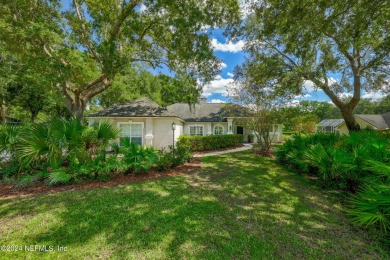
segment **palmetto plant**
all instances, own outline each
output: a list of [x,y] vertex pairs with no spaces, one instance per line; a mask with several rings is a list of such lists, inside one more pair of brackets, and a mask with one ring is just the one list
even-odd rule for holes
[[11,156],[15,155],[15,152],[17,144],[18,143],[20,134],[21,128],[17,126],[4,125],[0,125],[0,154],[5,153],[9,153],[10,157]]
[[41,124],[33,125],[27,129],[22,136],[17,149],[22,162],[26,164],[46,159],[53,167],[57,167],[66,161],[76,160],[80,163],[86,163],[91,160],[93,155],[100,151],[105,151],[110,141],[116,138],[118,134],[118,130],[109,122],[101,122],[91,127],[84,125],[78,120],[74,118],[69,120],[61,119],[54,120],[48,124]]
[[[4,126],[0,128],[0,153],[9,153],[8,165],[18,165],[18,169],[11,174],[23,173],[22,184],[27,184],[46,178],[49,184],[56,184],[68,182],[75,179],[78,175],[76,173],[83,167],[88,165],[88,172],[95,174],[96,170],[92,162],[97,155],[101,161],[106,161],[106,155],[105,150],[110,143],[118,137],[118,130],[111,123],[103,121],[92,126],[88,126],[73,117],[71,120],[60,119],[56,119],[44,124],[32,124],[21,127],[9,126]],[[47,170],[50,164],[50,172],[45,175],[40,175],[40,172]],[[9,170],[0,172],[8,176],[11,169],[9,166]],[[99,166],[101,169],[105,166]]]
[[123,155],[123,160],[128,167],[128,171],[135,172],[147,171],[152,168],[153,164],[157,163],[159,156],[159,151],[151,147],[146,147],[142,146],[132,143],[127,138],[121,142],[120,146],[116,144],[114,149]]
[[361,225],[378,225],[385,234],[390,234],[390,165],[380,162],[369,160],[365,169],[373,173],[374,175],[367,178],[361,191],[351,201],[354,208],[348,212],[352,217],[353,221]]

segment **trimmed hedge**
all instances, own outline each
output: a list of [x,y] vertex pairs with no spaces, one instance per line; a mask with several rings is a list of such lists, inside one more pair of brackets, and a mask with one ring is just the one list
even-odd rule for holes
[[214,150],[222,148],[232,147],[240,145],[243,143],[244,135],[234,134],[230,134],[228,135],[221,135],[199,136],[193,136],[183,135],[179,137],[179,143],[186,145],[192,146],[192,151],[199,151]]

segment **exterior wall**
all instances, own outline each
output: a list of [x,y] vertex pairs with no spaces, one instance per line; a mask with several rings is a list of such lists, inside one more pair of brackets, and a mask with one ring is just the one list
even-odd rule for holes
[[112,122],[115,126],[119,123],[127,123],[132,122],[136,123],[139,122],[143,123],[143,134],[142,141],[143,145],[152,146],[159,149],[164,148],[168,149],[168,146],[173,144],[173,136],[172,123],[176,123],[175,136],[175,142],[178,140],[179,136],[183,134],[183,125],[182,121],[176,118],[136,118],[87,118],[89,126],[101,120],[106,120]]
[[[214,134],[214,127],[218,125],[222,125],[224,129],[224,134],[228,134],[228,122],[183,122],[177,118],[103,118],[87,118],[89,125],[104,120],[110,121],[117,126],[118,123],[139,122],[143,123],[143,137],[142,141],[143,145],[152,146],[156,148],[161,148],[168,149],[169,146],[173,144],[173,138],[175,143],[177,142],[179,137],[184,134],[190,135],[189,127],[192,125],[198,125],[203,126],[203,134],[206,135]],[[282,134],[281,131],[281,125],[278,125],[277,133],[275,135],[273,142],[280,142]],[[252,130],[244,128],[244,141],[248,141],[248,135],[253,133]],[[172,123],[176,123],[176,127],[174,137],[173,136]],[[236,133],[236,125],[232,126],[233,133]]]
[[168,149],[169,146],[173,144],[173,136],[172,123],[176,123],[175,135],[174,133],[175,143],[176,143],[179,137],[179,136],[183,134],[183,125],[181,121],[177,119],[171,118],[154,118],[153,121],[153,147],[160,148]]
[[337,132],[342,135],[348,135],[349,131],[345,123],[342,124],[338,127]]
[[228,123],[226,122],[185,122],[183,128],[184,126],[184,131],[183,133],[187,135],[190,135],[190,126],[203,126],[203,135],[214,135],[214,127],[218,125],[222,125],[224,129],[224,130],[223,134],[227,134],[228,128]]
[[[274,136],[273,137],[271,142],[275,143],[282,142],[282,124],[278,124],[274,126],[273,132],[270,132],[270,136]],[[254,136],[254,143],[258,142],[257,141],[257,138],[255,134]],[[254,133],[254,131],[248,130],[250,133]],[[244,132],[245,134],[245,130],[244,128]],[[246,138],[247,140],[247,137]]]
[[[357,117],[355,117],[355,118],[357,122],[360,126],[361,130],[362,129],[370,128],[376,130],[378,129],[374,127],[363,120]],[[345,123],[344,123],[340,125],[337,130],[339,134],[346,135],[350,134],[349,133],[349,131]]]

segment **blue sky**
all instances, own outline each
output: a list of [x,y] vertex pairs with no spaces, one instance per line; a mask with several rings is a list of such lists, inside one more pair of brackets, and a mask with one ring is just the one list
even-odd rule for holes
[[[207,97],[207,102],[225,102],[229,100],[226,96],[226,86],[233,81],[232,79],[235,67],[245,61],[245,53],[241,50],[245,43],[242,41],[234,42],[227,42],[227,39],[223,35],[221,30],[215,30],[212,34],[212,43],[214,48],[214,52],[217,57],[221,60],[222,64],[222,70],[220,74],[208,85],[204,87],[203,95]],[[296,103],[303,100],[331,101],[322,91],[313,91],[310,87],[310,83],[308,89],[304,96],[296,97],[292,103]]]
[[[232,77],[234,72],[234,68],[245,60],[245,54],[242,50],[242,48],[246,43],[242,41],[234,42],[227,42],[227,39],[223,35],[221,30],[216,30],[212,32],[211,39],[215,54],[222,62],[222,71],[210,84],[204,87],[203,91],[203,95],[207,97],[207,101],[215,103],[220,102],[226,102],[229,100],[226,96],[226,86],[233,81]],[[306,89],[304,94],[300,96],[296,96],[291,102],[293,104],[297,104],[302,100],[310,100],[331,102],[329,98],[322,90],[314,90],[314,85],[308,81],[304,83],[305,89]],[[365,92],[363,89],[362,94],[362,99],[369,98],[376,100],[384,96],[384,93],[380,91],[376,92]],[[340,75],[334,74],[329,74],[328,78],[330,82],[340,80]],[[352,93],[345,92],[345,93],[338,94],[343,97],[351,97]]]

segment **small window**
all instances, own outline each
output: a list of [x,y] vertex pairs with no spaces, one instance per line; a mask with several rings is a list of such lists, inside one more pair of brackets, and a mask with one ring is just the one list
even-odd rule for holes
[[224,127],[221,125],[216,125],[214,128],[214,135],[222,135],[224,132]]
[[202,136],[203,134],[203,126],[191,126],[189,127],[190,131],[190,135],[192,136],[196,136],[197,135]]

